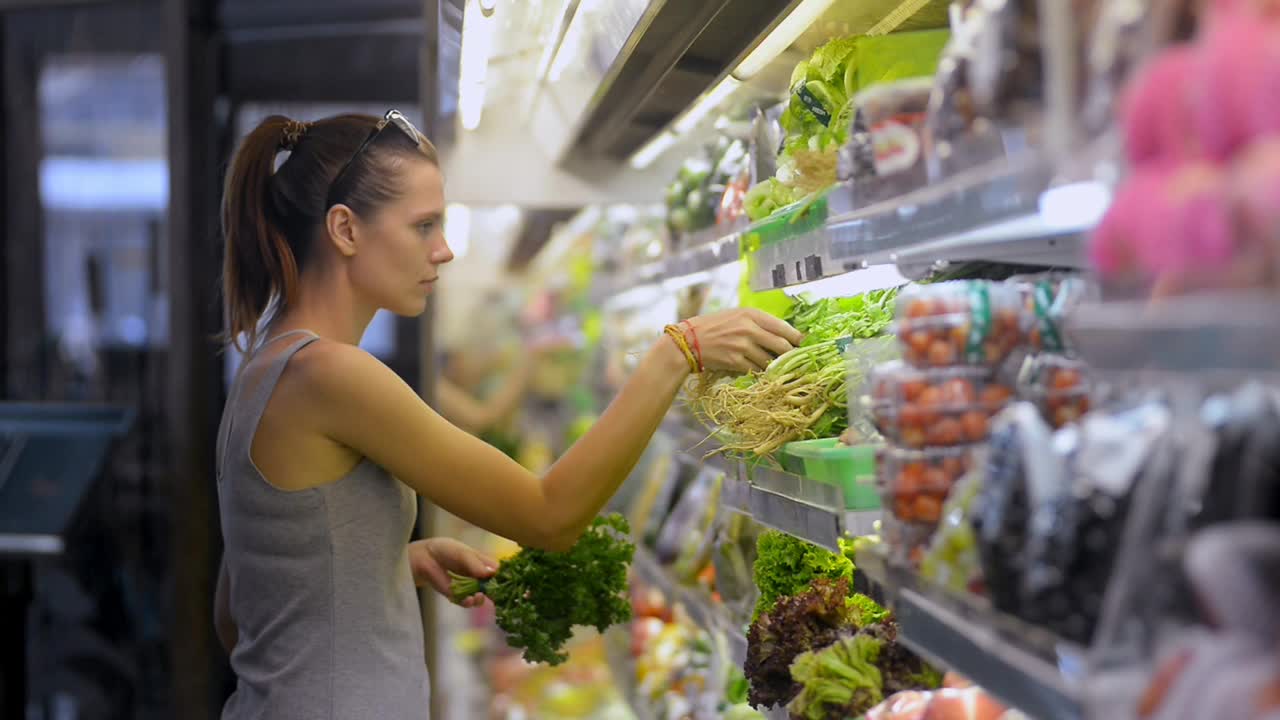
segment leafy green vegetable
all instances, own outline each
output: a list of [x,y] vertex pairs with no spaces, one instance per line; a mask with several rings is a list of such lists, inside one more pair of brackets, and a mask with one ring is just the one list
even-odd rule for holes
[[802,685],[802,691],[787,705],[792,717],[807,720],[839,720],[865,712],[881,702],[884,697],[882,674],[876,663],[885,645],[884,640],[867,633],[860,632],[852,637],[845,637],[824,648],[797,655],[790,669],[793,680]]
[[753,576],[760,593],[753,617],[757,618],[763,613],[770,611],[781,598],[796,595],[809,589],[813,580],[820,578],[831,580],[845,579],[852,584],[854,566],[846,557],[782,532],[770,530],[761,534],[757,541],[757,556],[753,569]]
[[502,564],[493,578],[482,581],[453,574],[452,593],[456,601],[482,592],[494,602],[497,625],[505,632],[509,646],[524,649],[524,660],[558,665],[569,657],[560,650],[571,637],[574,626],[591,626],[600,631],[631,618],[631,606],[626,596],[628,568],[634,554],[635,546],[625,539],[631,528],[619,513],[596,518],[570,550],[561,553],[525,548]]
[[765,720],[765,716],[752,708],[746,702],[732,705],[725,709],[722,716],[722,720]]
[[[851,375],[840,339],[867,339],[885,334],[892,322],[897,289],[890,288],[848,298],[826,299],[814,302],[800,297],[785,318],[807,336],[801,346],[775,359],[764,371],[734,378],[712,374],[701,375],[688,387],[696,417],[710,428],[724,431],[720,438],[725,451],[765,456],[791,441],[838,436],[848,425],[848,385]],[[853,382],[861,382],[854,373]]]
[[884,622],[890,619],[892,615],[890,611],[877,603],[868,596],[860,593],[855,593],[849,599],[849,603],[854,609],[856,619],[855,623],[860,627]]
[[843,577],[834,581],[824,578],[814,579],[808,590],[793,596],[781,598],[772,609],[756,618],[748,630],[748,647],[744,671],[750,683],[749,701],[756,708],[767,708],[790,701],[802,688],[791,676],[790,667],[793,659],[802,653],[829,645],[834,642],[850,627],[851,611],[847,601],[850,585],[849,580]]
[[883,677],[883,689],[886,696],[905,690],[935,689],[941,685],[942,673],[897,641],[897,625],[891,621],[866,626],[858,632],[879,639],[882,643],[882,648],[876,661]]
[[814,301],[801,296],[786,318],[795,328],[806,335],[803,345],[809,345],[845,337],[865,339],[878,336],[887,332],[892,324],[898,288],[887,288],[845,298],[830,298]]
[[752,222],[761,220],[798,201],[803,197],[803,193],[799,190],[784,184],[774,177],[770,177],[749,189],[744,198],[744,211]]
[[[846,141],[852,113],[852,97],[855,91],[856,76],[847,80],[849,69],[856,53],[858,42],[857,37],[846,37],[832,40],[815,50],[809,60],[798,64],[792,74],[790,100],[779,121],[787,134],[784,144],[784,155],[798,150],[825,151],[836,149]],[[825,123],[809,107],[805,94],[817,100],[829,116],[829,121]]]

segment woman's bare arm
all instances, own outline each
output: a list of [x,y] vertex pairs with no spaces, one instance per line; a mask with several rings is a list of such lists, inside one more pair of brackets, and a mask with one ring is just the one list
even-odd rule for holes
[[[527,546],[558,550],[572,544],[630,473],[668,410],[689,370],[684,356],[668,338],[659,337],[598,423],[540,479],[500,452],[448,422],[424,404],[415,392],[382,363],[354,346],[320,342],[302,350],[294,361],[311,407],[304,417],[320,432],[369,458],[446,510],[474,524]],[[799,334],[779,320],[755,312],[735,311],[707,320],[698,330],[707,366],[744,370],[758,368],[800,340]]]

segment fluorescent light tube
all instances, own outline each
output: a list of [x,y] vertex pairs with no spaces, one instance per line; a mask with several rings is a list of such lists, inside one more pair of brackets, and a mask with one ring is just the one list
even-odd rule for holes
[[459,78],[458,112],[461,125],[469,131],[478,127],[482,115],[486,92],[486,82],[488,63],[492,50],[495,25],[493,17],[485,17],[479,0],[467,0],[464,11],[460,56]]
[[676,134],[682,135],[690,131],[736,89],[742,84],[732,76],[727,76],[718,84],[699,98],[679,117],[674,121],[672,128]]
[[630,158],[630,165],[635,169],[639,170],[647,168],[659,156],[673,145],[678,137],[669,131],[664,131],[653,138]]
[[746,81],[756,75],[793,44],[800,35],[834,4],[834,0],[803,0],[755,49],[754,48],[738,66],[732,74],[737,80]]

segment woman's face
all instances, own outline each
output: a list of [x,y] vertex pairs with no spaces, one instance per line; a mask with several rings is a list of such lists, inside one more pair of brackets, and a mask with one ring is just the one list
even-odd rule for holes
[[398,169],[402,176],[402,194],[359,223],[358,248],[351,264],[352,278],[360,295],[379,307],[403,316],[417,316],[425,310],[427,297],[438,278],[439,267],[455,257],[447,244],[443,230],[444,209],[443,180],[439,167],[424,159],[408,159]]

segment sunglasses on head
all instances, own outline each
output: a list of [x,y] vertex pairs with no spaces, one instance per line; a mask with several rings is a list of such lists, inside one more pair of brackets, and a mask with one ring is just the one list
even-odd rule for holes
[[390,109],[375,126],[368,136],[340,169],[330,184],[330,199],[329,206],[335,204],[332,197],[333,192],[355,161],[387,127],[394,126],[408,137],[416,144],[420,142],[422,135],[403,113],[396,109]]

